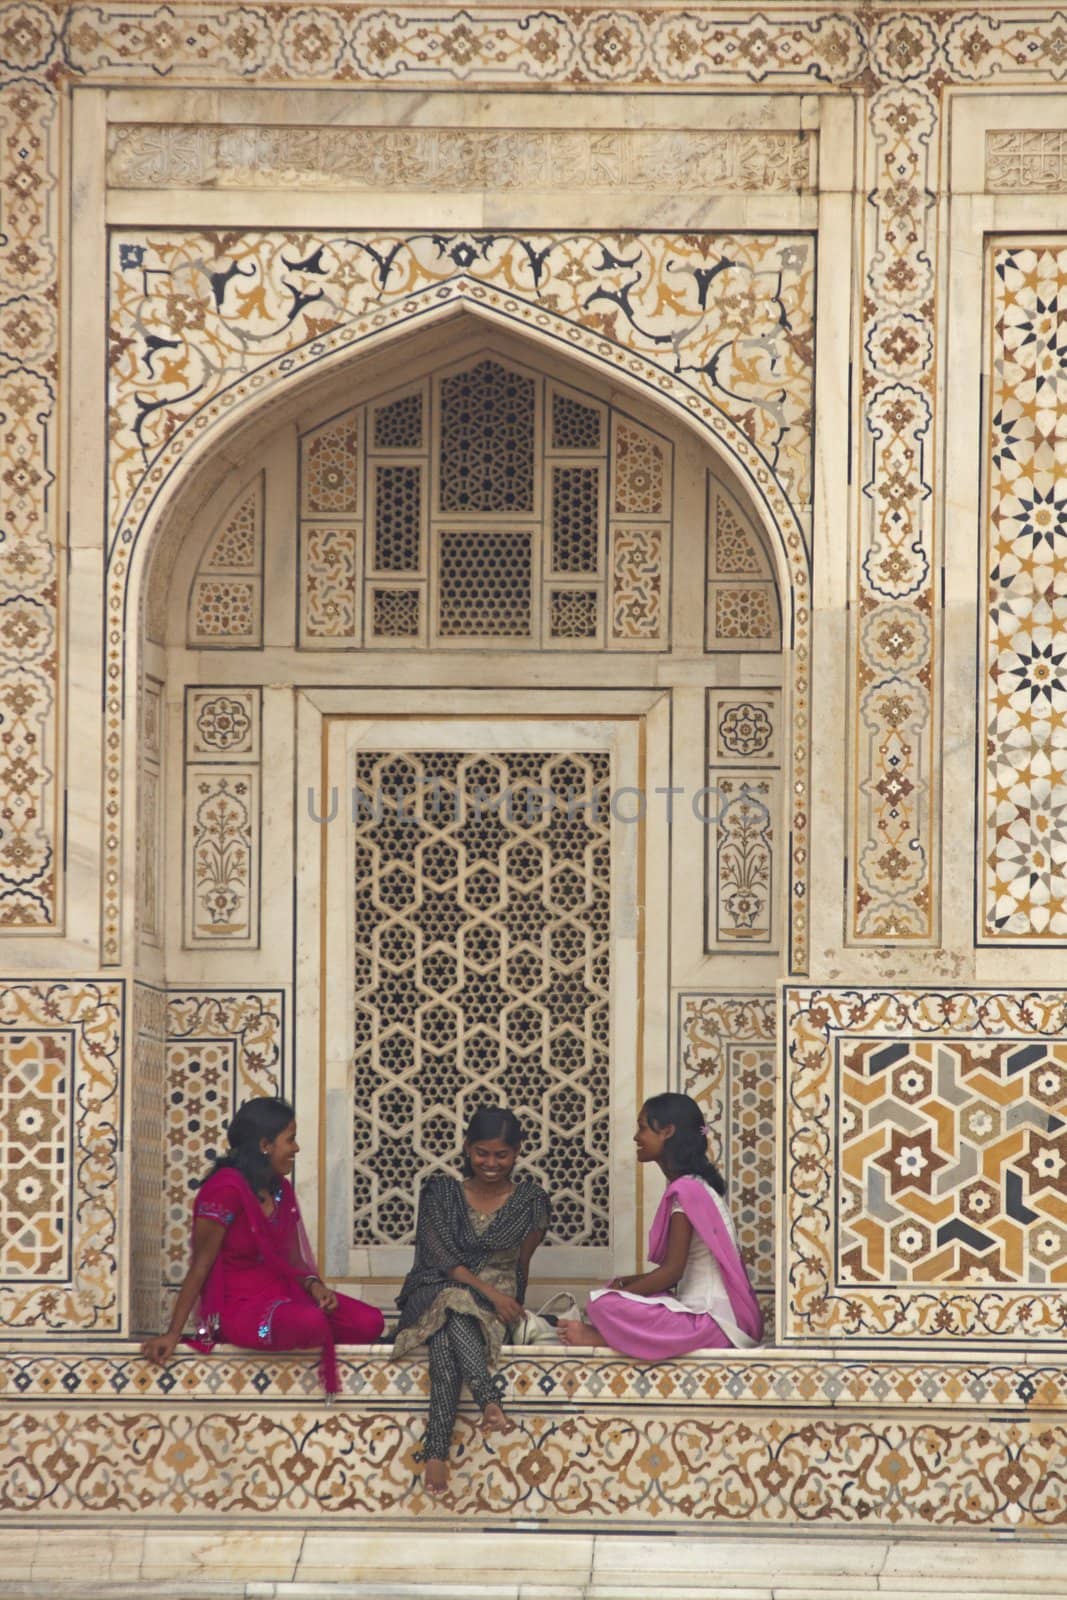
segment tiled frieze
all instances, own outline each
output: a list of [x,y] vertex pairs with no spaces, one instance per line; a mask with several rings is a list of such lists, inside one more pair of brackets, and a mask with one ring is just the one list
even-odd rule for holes
[[[859,22],[842,12],[809,16],[790,8],[784,17],[727,17],[699,10],[643,13],[604,7],[569,15],[505,6],[478,7],[475,13],[438,6],[413,15],[358,4],[342,11],[316,4],[299,8],[279,27],[269,7],[215,2],[199,6],[196,27],[182,28],[165,6],[130,3],[117,16],[107,4],[72,4],[66,38],[67,62],[73,73],[138,77],[149,71],[248,81],[331,81],[448,84],[615,86],[637,83],[699,87],[787,78],[796,85],[846,83],[860,74],[865,64],[866,32]],[[38,26],[33,53],[45,56],[56,41],[50,27]]]
[[[537,1408],[590,1407],[660,1411],[687,1405],[846,1412],[863,1407],[885,1413],[923,1405],[960,1413],[996,1411],[1017,1416],[1067,1411],[1067,1367],[1061,1358],[1042,1360],[1037,1352],[1013,1361],[982,1359],[972,1348],[938,1352],[938,1360],[904,1355],[836,1357],[784,1349],[707,1353],[652,1365],[607,1352],[546,1348],[505,1350],[503,1369],[512,1406]],[[315,1363],[305,1352],[268,1355],[220,1347],[208,1357],[182,1347],[166,1369],[152,1366],[128,1343],[113,1349],[83,1353],[30,1349],[0,1354],[0,1397],[32,1403],[53,1400],[82,1407],[112,1401],[242,1404],[253,1392],[265,1407],[294,1402],[322,1405],[323,1394]],[[397,1361],[385,1347],[365,1352],[338,1350],[343,1400],[392,1408],[424,1405],[430,1389],[426,1362],[416,1357]]]
[[7,1333],[111,1331],[120,1325],[118,1293],[118,1210],[123,1008],[121,983],[8,981],[0,991],[0,1325]]
[[745,1264],[769,1320],[773,1309],[775,1246],[775,1167],[777,1076],[777,1009],[773,994],[684,994],[679,997],[678,1052],[682,1088],[705,1108],[710,1135],[709,1147],[726,1180],[728,1200]]
[[1064,1232],[1061,1171],[1066,1167],[1067,1049],[1062,1042],[1066,1006],[1062,994],[1016,991],[901,991],[810,988],[787,990],[786,1042],[788,1090],[781,1152],[784,1179],[783,1272],[780,1335],[792,1339],[865,1337],[947,1339],[964,1336],[1063,1340],[1067,1327],[1067,1236]]
[[986,448],[983,693],[984,761],[979,807],[980,941],[985,942],[1064,944],[1067,940],[1067,619],[1063,596],[1067,580],[1067,504],[1063,491],[1062,435],[1067,421],[1067,387],[1062,370],[1062,348],[1067,337],[1067,251],[1054,240],[1046,244],[994,247],[987,258],[992,342]]
[[988,192],[999,193],[1035,192],[1062,193],[1067,187],[1067,130],[1056,128],[988,130],[985,136],[985,187]]
[[815,140],[812,133],[755,129],[701,131],[671,130],[402,127],[385,128],[245,125],[214,126],[130,123],[109,127],[107,181],[112,188],[289,188],[350,191],[511,191],[605,193],[623,188],[630,194],[805,192],[812,188]]
[[[677,1530],[729,1525],[907,1530],[1060,1530],[1067,1522],[1061,1472],[1067,1425],[1043,1419],[967,1418],[949,1414],[845,1417],[776,1408],[775,1415],[694,1413],[688,1405],[664,1415],[583,1407],[564,1417],[515,1409],[519,1427],[487,1448],[473,1417],[461,1413],[455,1429],[447,1517],[478,1516],[484,1524],[536,1517],[559,1529],[608,1522],[614,1532],[628,1525]],[[438,1509],[415,1481],[424,1410],[308,1406],[278,1410],[257,1401],[243,1409],[197,1407],[12,1409],[0,1445],[0,1516],[18,1521],[40,1510],[51,1519],[136,1513],[191,1517],[269,1519],[273,1528],[293,1519],[345,1517],[345,1527],[370,1518],[403,1522]]]
[[163,1282],[171,1286],[179,1284],[187,1266],[193,1194],[216,1156],[225,1152],[225,1128],[240,1104],[252,1096],[284,1094],[289,1090],[285,1042],[285,998],[280,990],[218,990],[168,991],[166,1007],[166,1051],[163,1092],[163,1145],[167,1152],[162,1223]]

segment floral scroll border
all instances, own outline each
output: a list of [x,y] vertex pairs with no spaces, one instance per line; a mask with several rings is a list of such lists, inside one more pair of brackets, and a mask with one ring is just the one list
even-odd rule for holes
[[64,1283],[18,1285],[16,1280],[0,1285],[0,1324],[6,1336],[113,1332],[122,1325],[119,1292],[119,1203],[123,1078],[124,982],[68,979],[7,981],[0,987],[0,1028],[3,1032],[64,1031],[73,1036],[73,1141],[69,1154],[71,1277]]
[[875,1034],[932,1038],[1043,1039],[1062,1035],[1067,1025],[1067,998],[1062,992],[1023,990],[886,990],[812,986],[784,989],[784,1115],[778,1154],[781,1202],[778,1331],[782,1342],[834,1339],[949,1340],[966,1338],[1063,1341],[1067,1335],[1067,1297],[1059,1291],[973,1286],[867,1288],[836,1280],[835,1237],[837,1222],[838,1041]]
[[[5,710],[21,721],[19,806],[0,845],[0,920],[12,928],[60,926],[61,776],[55,757],[62,672],[58,464],[62,325],[69,289],[60,267],[62,95],[75,82],[387,83],[660,88],[750,84],[793,90],[814,84],[858,89],[871,97],[867,248],[862,329],[861,522],[852,664],[854,686],[853,877],[847,928],[853,941],[932,943],[936,938],[937,811],[930,762],[939,722],[933,427],[937,343],[936,164],[941,92],[951,84],[1063,82],[1067,72],[1059,12],[1051,5],[825,12],[773,5],[753,16],[698,8],[527,10],[502,6],[468,11],[430,6],[395,11],[356,4],[276,8],[208,0],[183,12],[154,4],[68,4],[66,0],[6,0],[0,7],[0,122],[12,168],[0,252],[0,326],[22,358],[0,369],[0,406],[13,422],[1,471],[8,494],[0,583]],[[120,795],[105,782],[106,832],[116,833]],[[107,738],[117,736],[113,706],[107,711]]]
[[[1067,1525],[1061,1473],[1067,1426],[1056,1417],[986,1418],[943,1412],[844,1415],[791,1411],[777,1402],[773,1413],[693,1415],[688,1404],[664,1414],[589,1405],[563,1418],[544,1412],[526,1412],[511,1435],[488,1451],[472,1417],[463,1412],[457,1420],[448,1514],[505,1526],[535,1516],[557,1529],[594,1526],[687,1529],[733,1525],[904,1530],[1053,1530]],[[0,1450],[0,1522],[22,1523],[38,1512],[63,1522],[136,1513],[216,1521],[223,1512],[252,1526],[270,1516],[273,1529],[311,1517],[323,1527],[343,1516],[345,1528],[391,1523],[410,1530],[413,1518],[434,1514],[434,1505],[415,1478],[425,1407],[338,1406],[329,1411],[301,1400],[285,1409],[246,1400],[243,1406],[199,1405],[12,1407]]]

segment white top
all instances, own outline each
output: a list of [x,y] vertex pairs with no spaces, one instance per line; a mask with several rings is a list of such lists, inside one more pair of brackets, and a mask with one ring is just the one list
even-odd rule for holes
[[[691,1235],[686,1263],[674,1294],[640,1295],[623,1290],[599,1290],[591,1292],[590,1299],[595,1299],[604,1293],[615,1293],[638,1304],[659,1306],[673,1312],[711,1315],[734,1347],[749,1348],[757,1343],[734,1323],[732,1308],[719,1265],[695,1227]],[[736,1234],[726,1203],[711,1186],[705,1183],[704,1187],[714,1203],[734,1245],[740,1255]],[[671,1208],[671,1215],[685,1211],[676,1195]]]

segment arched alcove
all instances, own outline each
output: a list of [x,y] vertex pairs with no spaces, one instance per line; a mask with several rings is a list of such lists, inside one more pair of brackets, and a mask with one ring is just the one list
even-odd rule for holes
[[[143,1030],[135,1103],[163,1102],[163,1141],[186,1154],[161,1183],[134,1252],[147,1265],[163,1240],[166,1284],[180,1278],[189,1196],[236,1100],[254,1092],[293,1092],[306,1127],[303,1169],[320,1200],[316,1229],[331,1272],[388,1302],[408,1248],[412,1196],[420,1173],[451,1160],[462,1118],[480,1098],[517,1102],[532,1130],[527,1160],[559,1197],[555,1266],[545,1251],[548,1281],[590,1279],[633,1259],[640,1209],[625,1139],[637,1096],[678,1074],[662,1024],[668,993],[697,968],[766,988],[784,967],[789,919],[790,654],[794,593],[741,476],[685,418],[614,373],[462,314],[372,354],[252,417],[187,479],[130,577],[140,596],[137,977],[154,1001],[155,1039]],[[383,855],[372,812],[384,781],[415,808],[433,787],[460,810]],[[682,812],[628,828],[609,803],[623,776],[632,790],[683,793]],[[503,815],[500,795],[549,788],[557,809],[557,832]],[[680,928],[670,899],[702,878],[704,908]],[[558,813],[597,792],[609,802],[602,828]],[[315,822],[330,806],[329,760],[341,764],[340,831]],[[381,887],[388,876],[416,884],[421,895],[384,906]],[[154,1289],[138,1266],[142,1320],[154,1321]],[[480,470],[490,490],[475,505],[458,487]],[[477,832],[464,808],[476,787],[485,798]],[[641,924],[662,943],[650,973]],[[312,980],[300,969],[313,945],[320,970]],[[361,893],[368,930],[362,943],[354,920]]]

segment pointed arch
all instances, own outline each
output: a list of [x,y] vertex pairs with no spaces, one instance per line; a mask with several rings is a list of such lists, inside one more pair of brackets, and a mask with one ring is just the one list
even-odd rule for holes
[[789,655],[791,839],[790,970],[806,970],[807,803],[809,752],[808,682],[810,607],[809,559],[801,519],[775,474],[738,421],[666,366],[606,336],[601,328],[580,325],[541,303],[489,290],[462,273],[446,283],[410,294],[387,315],[379,310],[236,377],[224,390],[180,420],[120,504],[117,473],[111,472],[105,678],[108,700],[104,788],[110,796],[103,879],[102,950],[105,965],[122,960],[122,881],[133,862],[124,845],[121,815],[132,799],[123,730],[130,685],[137,682],[138,629],[128,624],[142,612],[149,557],[165,529],[186,520],[189,503],[239,458],[249,438],[276,427],[306,406],[310,393],[340,376],[357,356],[394,359],[412,333],[428,333],[458,316],[472,317],[490,336],[501,330],[547,352],[562,353],[683,424],[723,462],[729,482],[740,485],[772,556],[782,599],[783,644]]

